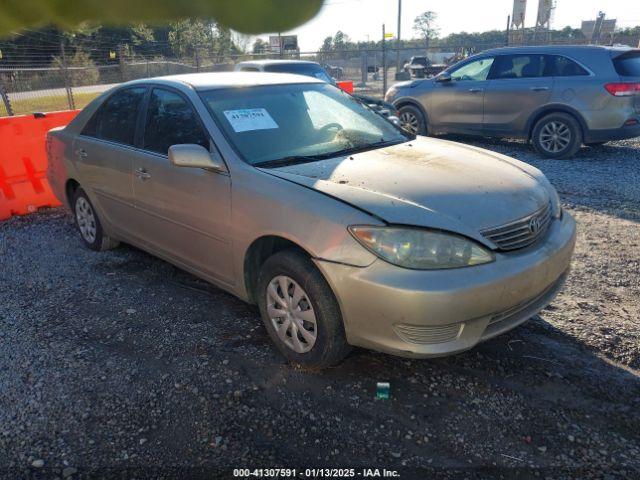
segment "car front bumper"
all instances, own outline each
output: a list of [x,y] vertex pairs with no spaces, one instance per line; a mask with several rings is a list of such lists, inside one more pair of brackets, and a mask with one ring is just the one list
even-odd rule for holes
[[573,218],[565,212],[561,220],[554,220],[545,238],[535,245],[517,252],[497,253],[494,263],[459,269],[428,271],[403,269],[379,260],[364,268],[317,260],[315,261],[336,294],[342,312],[347,339],[350,344],[401,356],[421,358],[446,355],[466,350],[481,342],[511,329],[535,315],[550,303],[561,288],[568,272],[577,230]]

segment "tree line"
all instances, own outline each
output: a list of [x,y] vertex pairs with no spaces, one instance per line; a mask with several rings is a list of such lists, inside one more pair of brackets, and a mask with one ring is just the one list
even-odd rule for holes
[[69,66],[90,64],[103,65],[126,60],[164,58],[188,59],[194,62],[211,61],[218,64],[231,56],[242,53],[246,47],[247,37],[234,33],[228,28],[209,20],[195,19],[184,19],[160,26],[141,24],[121,26],[86,24],[71,32],[64,32],[53,26],[46,26],[38,29],[24,30],[10,37],[0,40],[0,67],[17,66],[55,66],[65,60]]
[[[248,51],[255,54],[265,54],[270,52],[268,43],[259,37],[249,46],[249,37],[237,34],[212,20],[200,19],[184,19],[164,25],[155,26],[141,23],[125,26],[115,26],[95,24],[85,24],[71,32],[64,32],[53,26],[46,26],[38,29],[24,30],[8,38],[0,39],[0,67],[40,66],[44,67],[58,66],[65,62],[67,66],[95,66],[139,59],[178,59],[195,64],[224,62]],[[506,30],[494,30],[476,33],[463,32],[440,36],[436,12],[428,11],[415,18],[413,26],[414,38],[401,40],[398,47],[409,49],[432,49],[455,52],[472,52],[506,44],[507,34]],[[382,48],[382,39],[363,41],[352,41],[347,33],[339,31],[331,36],[327,36],[319,47],[320,53],[328,57],[347,57],[355,50],[378,50]],[[580,30],[568,26],[561,29],[552,30],[549,35],[553,43],[583,43],[587,41]],[[635,46],[640,38],[640,26],[617,31],[612,41]],[[529,29],[525,32],[529,40],[535,39],[533,29]],[[395,39],[387,42],[387,47],[397,48],[398,44]]]

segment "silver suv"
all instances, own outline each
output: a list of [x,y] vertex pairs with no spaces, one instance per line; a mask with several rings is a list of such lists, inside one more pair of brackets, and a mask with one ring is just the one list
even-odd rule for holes
[[529,140],[541,155],[552,158],[566,158],[575,154],[583,144],[592,145],[614,140],[640,136],[640,50],[626,47],[580,46],[532,46],[493,49],[468,58],[450,67],[435,78],[398,83],[391,87],[384,98],[398,109],[401,122],[406,129],[415,134],[434,135],[450,133],[500,137],[514,137]]

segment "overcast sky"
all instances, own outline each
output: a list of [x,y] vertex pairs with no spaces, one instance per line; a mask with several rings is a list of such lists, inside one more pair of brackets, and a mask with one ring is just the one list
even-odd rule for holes
[[[320,46],[324,38],[340,30],[348,34],[352,40],[378,40],[381,36],[381,24],[386,23],[386,30],[396,34],[397,10],[398,0],[325,0],[325,5],[319,15],[311,21],[291,32],[297,34],[299,45],[302,51],[317,50]],[[511,14],[513,4],[512,0],[402,0],[402,38],[410,38],[416,35],[412,30],[413,19],[422,12],[433,9],[438,15],[438,25],[443,35],[460,31],[475,32],[505,28],[507,16]],[[608,18],[616,18],[620,27],[640,25],[640,0],[556,0],[557,6],[552,22],[552,27],[560,28],[568,25],[579,27],[582,20],[595,18],[600,10],[604,10]],[[538,0],[528,0],[525,25],[532,27],[535,23]]]

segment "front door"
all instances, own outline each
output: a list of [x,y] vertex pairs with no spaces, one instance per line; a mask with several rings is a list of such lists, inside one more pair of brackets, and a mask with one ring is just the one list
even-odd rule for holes
[[485,92],[484,115],[484,130],[487,135],[527,135],[525,131],[528,121],[536,110],[548,103],[551,96],[554,84],[553,74],[548,56],[539,54],[525,54],[521,55],[502,55],[497,57],[491,70],[489,83]]
[[143,234],[142,241],[150,246],[152,250],[192,269],[205,276],[229,285],[233,284],[232,256],[229,232],[230,218],[231,182],[228,173],[196,168],[176,167],[170,163],[167,154],[170,146],[178,144],[198,144],[208,149],[215,149],[190,101],[179,92],[163,88],[153,88],[149,98],[139,150],[133,157],[133,190],[138,213],[139,229]]
[[487,78],[494,59],[490,56],[468,62],[450,72],[451,80],[442,82],[435,81],[434,89],[427,107],[429,127],[435,133],[481,133],[484,110],[484,96],[488,82]]

